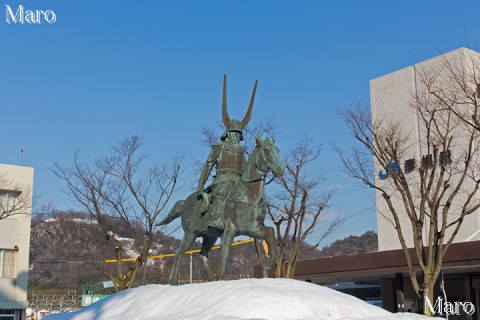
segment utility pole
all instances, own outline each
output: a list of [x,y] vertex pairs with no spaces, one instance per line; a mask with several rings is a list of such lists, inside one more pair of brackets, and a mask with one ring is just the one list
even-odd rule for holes
[[190,283],[191,285],[193,281],[192,277],[193,265],[192,258],[192,254],[190,254],[190,277],[189,281],[190,279]]

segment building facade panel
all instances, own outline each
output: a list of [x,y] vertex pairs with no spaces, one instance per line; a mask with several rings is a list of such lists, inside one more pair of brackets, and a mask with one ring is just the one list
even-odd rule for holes
[[[28,306],[27,297],[28,270],[29,256],[30,231],[33,179],[34,168],[0,164],[0,198],[3,194],[3,198],[0,201],[3,201],[2,209],[9,209],[8,201],[22,201],[21,210],[16,214],[0,220],[0,309],[5,310],[9,310],[15,315],[14,319],[25,318],[25,310]],[[6,194],[16,195],[17,199],[6,199]]]
[[[462,48],[394,72],[370,81],[372,123],[382,126],[397,122],[402,133],[408,142],[401,155],[401,159],[398,165],[405,169],[407,160],[414,160],[418,168],[424,158],[433,152],[427,147],[426,140],[427,134],[419,111],[420,102],[424,101],[433,104],[432,98],[421,80],[426,75],[435,75],[438,85],[446,84],[451,80],[446,77],[442,69],[446,62],[453,68],[469,70],[466,57],[480,57],[479,53]],[[397,249],[401,248],[396,231],[392,223],[392,219],[387,206],[379,191],[376,191],[377,220],[379,245],[379,251]],[[460,231],[456,237],[455,242],[476,240],[480,235],[480,211],[466,217]],[[466,126],[459,124],[453,131],[455,138],[454,143],[449,151],[454,165],[462,165],[464,151],[467,145],[465,130],[469,130]],[[400,211],[399,216],[407,246],[413,247],[413,232],[399,193],[392,198],[395,207]],[[455,199],[448,216],[450,222],[459,216],[462,205],[465,201],[467,192],[474,187],[474,181],[466,179],[459,196]],[[380,179],[378,173],[384,169],[375,161],[376,184],[386,189],[394,190],[391,179]],[[419,184],[419,176],[417,171],[405,175],[411,182],[410,184],[413,196],[420,193],[415,189]],[[448,238],[451,234],[453,228],[446,233]]]

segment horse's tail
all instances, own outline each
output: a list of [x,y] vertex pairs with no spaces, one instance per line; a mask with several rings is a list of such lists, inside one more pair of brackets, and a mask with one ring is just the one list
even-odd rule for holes
[[181,208],[185,200],[178,200],[172,208],[169,213],[163,220],[156,224],[156,226],[166,225],[173,221],[181,216],[182,212]]

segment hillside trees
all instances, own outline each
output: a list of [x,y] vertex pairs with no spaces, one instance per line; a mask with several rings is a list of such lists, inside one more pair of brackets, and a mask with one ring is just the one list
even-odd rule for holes
[[[85,262],[85,257],[81,256],[89,229],[89,215],[85,213],[72,211],[60,211],[56,209],[48,214],[36,214],[32,224],[31,235],[29,279],[29,289],[39,290],[52,289],[74,289],[79,290],[83,284],[93,284],[105,280],[105,276],[96,270],[95,265]],[[253,277],[252,265],[258,264],[258,259],[252,244],[233,246],[227,266],[226,279],[236,279],[247,276]],[[162,259],[150,259],[143,265],[139,273],[143,279],[135,281],[140,284],[144,283],[143,277],[145,268],[148,268],[146,284],[168,282],[169,269],[173,261],[172,256]],[[110,244],[101,237],[101,233],[98,231],[99,239],[90,239],[91,249],[91,255],[98,264],[110,269],[112,273],[116,272],[116,263],[103,263],[104,258],[113,258]],[[181,241],[157,230],[154,235],[154,245],[150,254],[154,255],[172,253]],[[192,273],[193,281],[206,279],[202,262],[194,255]],[[108,228],[113,233],[119,235],[127,235],[126,230],[121,220],[117,219],[109,219]],[[189,259],[183,259],[180,269],[182,282],[188,282],[190,272]],[[213,250],[209,255],[214,264],[219,258],[219,250]],[[134,240],[126,237],[120,240],[125,243],[125,247],[131,245]],[[198,249],[201,245],[197,242],[192,249]]]
[[[117,268],[117,263],[103,263],[105,259],[115,258],[110,244],[103,236],[100,230],[91,225],[91,219],[89,214],[83,212],[69,211],[61,211],[53,207],[53,211],[43,211],[37,212],[32,220],[30,252],[29,288],[37,289],[80,289],[83,284],[93,284],[105,280],[105,274],[96,269],[97,265],[107,268],[115,275]],[[139,273],[143,276],[135,281],[139,284],[166,283],[171,258],[164,259],[149,259],[143,264]],[[121,219],[113,217],[105,217],[105,227],[122,242],[122,248],[126,250],[125,256],[133,257],[137,254],[134,247],[134,239],[130,238],[128,229]],[[154,244],[151,249],[150,255],[155,255],[172,252],[178,244],[178,240],[157,230],[153,235]],[[87,256],[86,253],[85,245],[89,245],[89,251]],[[201,270],[199,263],[194,270]],[[95,235],[91,232],[92,228],[97,231]],[[89,263],[88,259],[92,260],[97,263]],[[183,269],[188,270],[187,263]]]
[[[145,169],[143,165],[146,156],[139,155],[139,150],[143,142],[141,138],[134,136],[123,140],[114,147],[110,155],[101,157],[85,163],[80,162],[76,153],[73,167],[63,167],[58,164],[55,165],[55,174],[65,182],[66,186],[65,192],[74,199],[89,216],[89,222],[83,225],[83,236],[79,240],[77,257],[90,264],[113,281],[116,291],[121,291],[133,287],[141,267],[145,263],[154,243],[154,224],[158,217],[163,213],[172,195],[176,189],[182,161],[181,157],[172,157],[170,163]],[[103,241],[110,246],[110,253],[117,261],[115,271],[97,258],[91,245]],[[113,220],[120,220],[123,227],[122,234],[115,234],[109,227]],[[122,262],[122,257],[135,254],[133,262]],[[133,241],[122,241],[126,238]]]
[[378,251],[378,239],[377,234],[373,231],[367,231],[363,234],[358,236],[356,235],[351,235],[343,239],[339,239],[327,246],[323,247],[319,253],[319,257],[328,257],[349,255],[368,252],[373,252]]
[[[356,144],[349,156],[338,150],[349,175],[377,191],[377,209],[383,201],[385,209],[378,209],[384,218],[391,223],[395,231],[406,259],[410,276],[414,289],[423,302],[426,298],[433,302],[433,289],[442,267],[443,257],[456,237],[466,218],[477,210],[480,206],[477,194],[480,182],[479,161],[479,131],[464,121],[454,111],[460,103],[463,109],[476,112],[477,88],[475,83],[459,85],[459,79],[465,79],[469,71],[450,59],[436,64],[427,64],[416,68],[417,91],[413,92],[406,113],[415,114],[418,118],[418,132],[406,129],[400,117],[389,116],[385,113],[371,113],[368,107],[357,100],[341,112],[341,116]],[[372,101],[372,110],[385,110],[384,101]],[[422,274],[417,274],[412,266],[417,260]],[[410,254],[408,247],[414,247],[414,255]],[[380,172],[379,177],[375,177],[375,172]],[[452,69],[454,64],[459,70]],[[450,65],[444,63],[449,60]]]

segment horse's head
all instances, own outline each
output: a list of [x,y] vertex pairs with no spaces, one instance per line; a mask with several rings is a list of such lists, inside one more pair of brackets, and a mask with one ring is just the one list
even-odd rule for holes
[[256,143],[260,153],[257,159],[256,163],[257,169],[265,173],[271,172],[275,177],[279,177],[283,176],[285,169],[285,164],[279,155],[279,150],[268,137],[262,141],[258,135],[256,138]]

